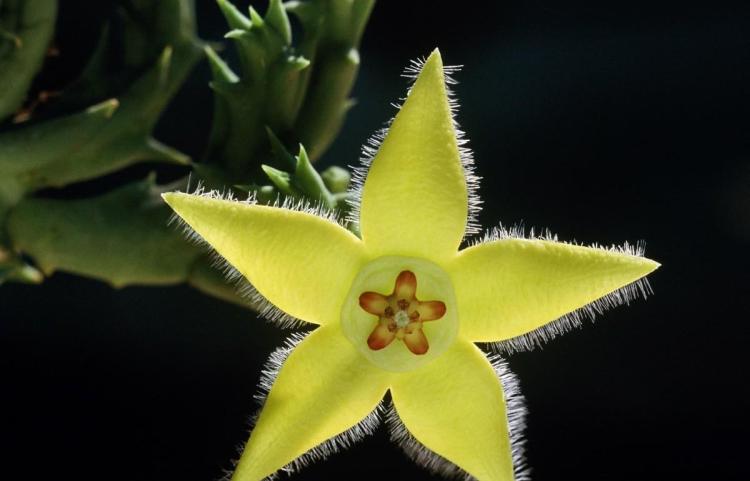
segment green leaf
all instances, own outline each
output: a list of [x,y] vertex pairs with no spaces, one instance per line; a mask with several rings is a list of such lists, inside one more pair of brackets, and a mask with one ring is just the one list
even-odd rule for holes
[[14,178],[28,190],[48,185],[44,169],[51,164],[62,161],[82,148],[103,130],[119,107],[119,102],[115,99],[110,99],[78,113],[39,124],[25,126],[0,135],[0,173],[2,177],[0,184]]
[[161,190],[156,188],[153,175],[144,180],[121,188],[99,197],[79,200],[27,199],[20,202],[9,216],[7,228],[15,247],[32,257],[45,274],[49,275],[58,270],[96,278],[117,287],[133,284],[171,284],[186,280],[194,263],[203,252],[199,247],[189,244],[176,229],[166,227],[171,212],[159,197]]

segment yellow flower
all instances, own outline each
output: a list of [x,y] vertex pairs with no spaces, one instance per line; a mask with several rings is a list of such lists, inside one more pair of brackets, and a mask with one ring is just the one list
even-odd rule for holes
[[[558,242],[552,238],[527,238],[498,228],[473,245],[460,250],[465,234],[474,232],[473,219],[478,207],[470,157],[463,149],[454,122],[442,59],[436,49],[424,63],[412,67],[416,79],[400,111],[362,169],[354,218],[361,232],[361,239],[339,225],[333,217],[294,205],[268,206],[225,199],[215,195],[165,194],[164,199],[184,221],[277,308],[265,312],[284,321],[295,319],[319,325],[309,336],[294,339],[270,358],[269,374],[261,384],[269,391],[233,477],[237,481],[258,480],[285,468],[293,469],[345,446],[375,429],[384,412],[393,438],[419,462],[434,470],[452,469],[482,480],[525,480],[520,441],[524,413],[517,387],[501,361],[485,355],[474,342],[497,342],[505,352],[529,348],[577,324],[582,314],[626,301],[646,285],[639,280],[659,266],[634,249],[586,247]],[[393,403],[383,408],[383,398],[389,392]]]

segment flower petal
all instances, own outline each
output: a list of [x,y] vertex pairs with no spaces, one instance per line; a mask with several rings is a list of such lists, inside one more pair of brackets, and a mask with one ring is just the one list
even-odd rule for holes
[[432,451],[452,462],[475,478],[492,481],[512,481],[514,473],[503,389],[491,365],[478,348],[467,341],[459,341],[440,357],[423,368],[403,374],[395,380],[391,388],[392,398],[399,417],[411,435]]
[[164,199],[184,221],[232,265],[237,268],[262,295],[281,310],[299,319],[318,324],[336,322],[340,316],[341,302],[364,260],[362,244],[354,235],[336,224],[313,214],[287,209],[178,193],[164,194]]
[[389,305],[387,298],[381,294],[374,292],[365,292],[359,296],[359,304],[365,311],[373,315],[382,316]]
[[464,234],[468,212],[468,192],[445,85],[442,60],[436,49],[426,61],[404,104],[395,118],[373,161],[366,178],[362,194],[360,214],[361,231],[366,247],[375,255],[399,255],[442,259],[455,255]]
[[463,250],[447,268],[454,282],[461,326],[459,335],[472,341],[485,342],[504,340],[525,334],[563,316],[639,279],[656,269],[660,265],[650,259],[617,251],[572,245],[553,241],[509,238],[484,243]]
[[417,286],[417,280],[415,274],[410,271],[403,271],[396,277],[394,293],[397,299],[410,301],[415,297]]
[[[407,327],[403,340],[410,351],[414,354],[418,355],[425,354],[429,349],[429,344],[427,339],[421,328],[421,324],[419,326],[411,328],[411,332]],[[421,323],[413,323],[417,325]]]
[[427,301],[425,302],[420,302],[417,310],[419,313],[419,320],[425,322],[439,319],[443,317],[446,311],[446,305],[441,301]]
[[233,481],[255,481],[269,476],[310,450],[359,423],[375,409],[381,401],[388,387],[388,374],[375,367],[361,356],[336,326],[324,326],[313,332],[296,347],[282,366],[278,376],[275,380],[233,476]]
[[396,337],[396,332],[388,328],[388,321],[380,321],[369,336],[367,340],[367,343],[370,349],[375,350],[379,350],[388,346]]

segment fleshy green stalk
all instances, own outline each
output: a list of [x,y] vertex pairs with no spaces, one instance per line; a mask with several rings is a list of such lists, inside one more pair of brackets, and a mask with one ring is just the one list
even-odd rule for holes
[[[239,72],[235,72],[209,47],[206,52],[213,74],[211,85],[216,94],[214,120],[206,161],[226,171],[233,179],[248,183],[260,174],[259,167],[272,157],[272,146],[265,132],[269,128],[287,145],[304,144],[311,162],[318,159],[338,133],[345,114],[351,103],[349,96],[359,65],[357,47],[373,4],[373,0],[316,0],[283,4],[278,0],[272,0],[264,18],[251,8],[247,17],[227,0],[216,0],[232,30],[225,36],[233,41],[240,61]],[[297,46],[293,42],[287,11],[296,14],[303,25],[303,37]]]
[[26,98],[32,80],[41,67],[53,35],[57,10],[57,0],[1,0],[0,5],[0,121],[13,114],[21,105]]

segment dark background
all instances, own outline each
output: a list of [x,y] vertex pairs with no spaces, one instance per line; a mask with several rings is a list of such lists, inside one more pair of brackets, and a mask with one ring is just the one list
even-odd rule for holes
[[[354,164],[362,142],[396,112],[389,104],[405,94],[406,82],[398,76],[408,61],[439,46],[447,64],[464,64],[456,90],[461,103],[459,120],[469,136],[482,177],[483,225],[522,223],[551,229],[565,239],[606,243],[646,240],[648,256],[664,264],[651,278],[656,295],[611,312],[538,350],[513,356],[508,362],[519,377],[529,406],[528,455],[535,480],[747,479],[747,433],[748,250],[750,246],[749,9],[711,4],[632,2],[602,2],[598,5],[540,1],[439,3],[381,1],[376,7],[362,45],[363,66],[354,93],[359,102],[323,163]],[[184,287],[112,289],[102,283],[58,273],[41,286],[4,285],[0,289],[0,452],[0,471],[27,479],[206,480],[217,479],[246,437],[246,420],[256,410],[253,399],[263,360],[288,334],[245,311]],[[405,457],[382,430],[355,447],[295,476],[299,480],[366,478],[433,479]],[[202,63],[168,110],[156,133],[159,139],[200,159],[213,110],[206,65]],[[81,2],[63,2],[57,40],[67,61],[44,74],[64,84],[91,53],[106,7],[91,11]],[[197,1],[202,38],[219,39],[226,28],[213,2]],[[125,175],[139,177],[146,171],[135,169]]]

